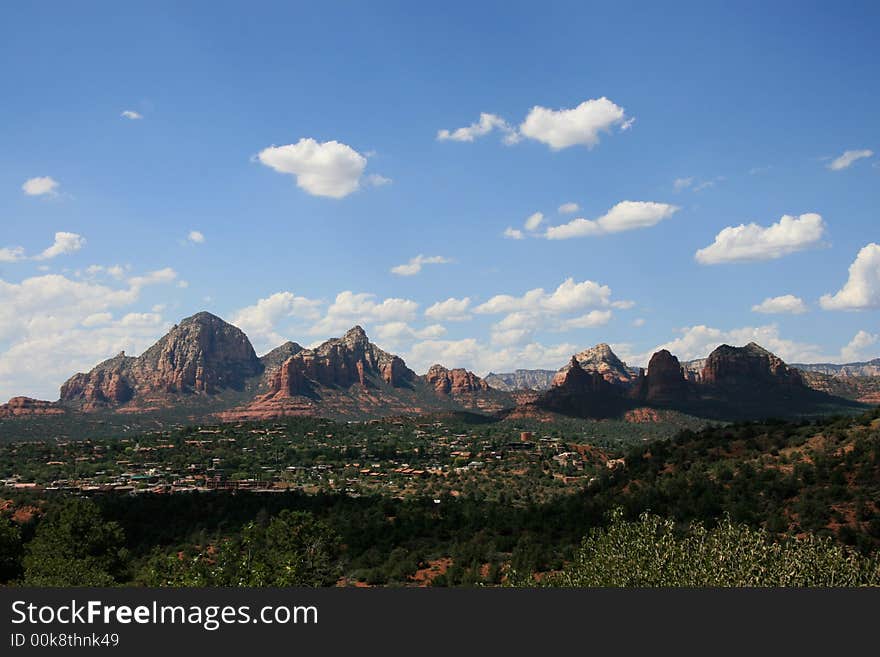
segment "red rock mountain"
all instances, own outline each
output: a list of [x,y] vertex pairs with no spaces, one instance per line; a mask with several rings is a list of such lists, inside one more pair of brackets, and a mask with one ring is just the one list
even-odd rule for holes
[[89,372],[75,375],[61,386],[61,401],[79,403],[86,407],[121,404],[145,398],[173,394],[213,394],[227,389],[242,390],[247,379],[262,373],[263,367],[246,335],[242,331],[210,313],[201,312],[183,320],[139,357],[129,357],[122,353],[100,364]]
[[634,390],[634,397],[651,403],[677,403],[685,401],[689,395],[689,388],[685,373],[678,359],[667,350],[664,349],[653,354],[650,360],[647,372],[641,371]]
[[448,369],[438,364],[431,366],[425,376],[426,381],[437,393],[446,395],[453,394],[472,393],[480,391],[487,391],[491,388],[485,381],[471,372],[462,368]]
[[783,360],[755,343],[753,342],[739,348],[726,345],[719,346],[707,358],[701,373],[700,381],[703,385],[716,386],[744,386],[751,387],[768,385],[804,387],[804,383],[799,372],[795,369],[788,367]]
[[589,372],[595,372],[602,376],[607,382],[618,385],[631,385],[636,379],[638,375],[619,359],[608,344],[601,343],[593,347],[580,352],[574,355],[572,361],[558,371],[553,380],[553,385],[557,385],[564,379],[567,371],[575,361],[579,364],[580,368]]

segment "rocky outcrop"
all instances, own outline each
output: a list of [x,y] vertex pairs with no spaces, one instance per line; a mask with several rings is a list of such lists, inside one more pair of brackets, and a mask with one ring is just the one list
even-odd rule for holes
[[75,375],[61,386],[61,401],[82,403],[85,407],[123,404],[137,398],[157,397],[180,394],[213,394],[226,389],[242,390],[247,379],[262,373],[263,367],[248,339],[242,331],[210,313],[202,312],[182,321],[139,357],[128,357],[123,353],[100,364],[89,372]]
[[734,347],[727,345],[722,345],[715,349],[707,358],[701,374],[700,381],[703,385],[721,387],[747,387],[753,389],[767,385],[793,387],[805,387],[799,371],[787,366],[783,360],[760,346],[753,342],[743,347]]
[[55,415],[65,414],[65,410],[56,403],[27,397],[20,396],[11,398],[8,403],[0,405],[0,419],[19,417]]
[[426,381],[438,394],[449,395],[454,395],[484,391],[488,391],[490,387],[485,381],[471,372],[462,368],[448,369],[436,363],[428,371],[425,376]]
[[531,370],[525,369],[518,369],[511,373],[489,373],[484,379],[488,385],[497,390],[509,392],[526,390],[543,391],[550,388],[556,371],[540,369]]
[[657,403],[676,403],[684,401],[688,395],[688,388],[684,373],[678,359],[667,350],[664,349],[653,354],[648,366],[646,377],[645,398],[648,402]]
[[855,377],[880,377],[880,357],[869,361],[840,364],[821,363],[819,364],[793,364],[790,366],[804,372],[814,372],[844,379]]
[[[633,405],[628,398],[626,389],[610,382],[606,378],[598,369],[583,369],[576,355],[571,358],[570,362],[555,375],[553,387],[539,396],[532,404],[536,409],[587,418],[605,418],[619,416]],[[525,415],[534,415],[528,411]]]
[[631,369],[622,361],[616,355],[608,344],[602,343],[575,354],[572,361],[558,371],[553,380],[552,385],[556,386],[565,378],[566,374],[572,363],[576,361],[582,370],[589,372],[596,372],[609,383],[617,385],[628,386],[633,384],[637,378],[637,371]]
[[392,387],[407,387],[416,376],[398,356],[385,352],[370,342],[361,326],[355,326],[342,337],[329,340],[314,349],[302,349],[285,360],[280,366],[270,382],[268,396],[275,397],[309,396],[326,387],[347,389],[355,385],[363,387],[375,387],[379,382]]

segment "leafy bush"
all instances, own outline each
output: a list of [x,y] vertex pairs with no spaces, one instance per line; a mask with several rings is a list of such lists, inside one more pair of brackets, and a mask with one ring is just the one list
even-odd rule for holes
[[827,538],[810,537],[775,541],[767,531],[733,523],[729,517],[724,517],[714,529],[708,529],[701,523],[694,523],[685,534],[677,531],[674,521],[645,513],[635,522],[624,521],[622,510],[614,510],[609,527],[593,530],[583,542],[572,563],[559,574],[546,579],[544,583],[551,586],[586,587],[823,587],[880,586],[880,561],[863,557]]

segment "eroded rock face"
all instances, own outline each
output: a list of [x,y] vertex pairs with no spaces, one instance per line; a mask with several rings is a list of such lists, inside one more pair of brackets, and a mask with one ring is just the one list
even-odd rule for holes
[[202,312],[182,321],[138,358],[128,357],[123,353],[100,364],[89,372],[75,375],[61,387],[61,400],[81,402],[85,405],[112,405],[125,403],[135,398],[171,394],[215,393],[225,389],[242,389],[247,378],[261,374],[264,369],[248,339],[242,331],[210,313]]
[[483,391],[487,391],[491,388],[485,381],[471,372],[462,368],[448,369],[436,363],[428,371],[425,376],[426,381],[439,394],[449,394],[453,395]]
[[269,385],[269,396],[286,396],[309,395],[318,387],[348,388],[355,385],[367,387],[379,380],[393,387],[407,386],[415,377],[415,373],[407,368],[403,360],[382,350],[370,342],[362,328],[356,325],[342,337],[329,340],[312,350],[304,349],[285,360]]
[[734,347],[727,345],[722,345],[715,349],[707,358],[699,380],[704,385],[728,387],[749,387],[753,388],[768,385],[781,386],[804,387],[803,379],[796,369],[788,367],[783,360],[753,342],[743,347]]
[[666,349],[654,353],[649,363],[646,377],[647,383],[645,390],[645,398],[652,402],[672,402],[683,401],[687,395],[687,383],[679,360]]
[[619,359],[608,344],[601,343],[593,347],[575,354],[572,361],[567,365],[559,370],[553,379],[552,385],[557,386],[564,378],[573,361],[577,361],[581,369],[588,372],[596,372],[610,384],[628,386],[635,382],[637,377],[636,373],[628,368],[624,362]]
[[5,418],[46,415],[55,415],[62,414],[66,411],[53,402],[35,399],[27,397],[20,396],[11,398],[8,403],[0,405],[0,418]]

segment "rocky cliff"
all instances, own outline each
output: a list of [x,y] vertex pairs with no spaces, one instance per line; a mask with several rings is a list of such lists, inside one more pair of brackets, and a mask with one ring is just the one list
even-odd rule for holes
[[558,371],[553,380],[553,386],[557,385],[565,378],[567,370],[571,367],[573,362],[577,362],[581,369],[588,372],[596,372],[609,383],[617,385],[629,386],[636,381],[638,372],[629,368],[624,362],[619,359],[608,344],[602,343],[575,354],[572,361]]
[[556,371],[552,370],[538,369],[531,370],[527,369],[518,369],[511,373],[489,373],[484,379],[488,385],[498,390],[510,392],[524,390],[544,391],[550,388]]

